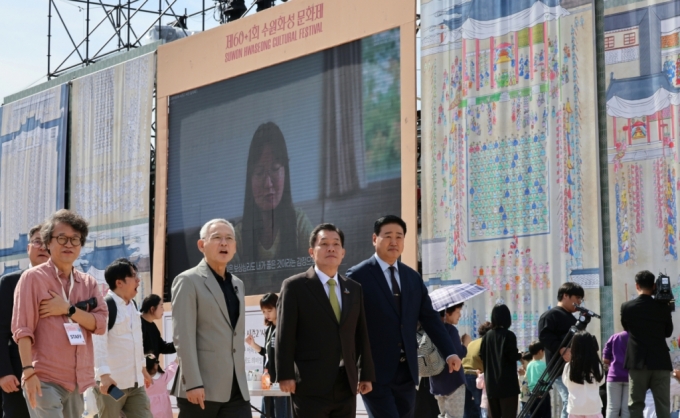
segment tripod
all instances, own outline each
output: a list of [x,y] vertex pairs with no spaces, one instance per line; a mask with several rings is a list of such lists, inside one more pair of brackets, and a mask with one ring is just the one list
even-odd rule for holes
[[[580,331],[585,330],[587,325],[593,317],[600,318],[598,314],[574,304],[577,310],[580,314],[577,324],[571,327],[561,343],[558,349],[542,374],[533,390],[529,399],[517,418],[522,418],[533,417],[539,409],[541,405],[546,399],[544,395],[548,393],[554,382],[560,375],[565,362],[559,351],[563,348],[570,348],[573,335]],[[533,407],[533,413],[529,414]]]

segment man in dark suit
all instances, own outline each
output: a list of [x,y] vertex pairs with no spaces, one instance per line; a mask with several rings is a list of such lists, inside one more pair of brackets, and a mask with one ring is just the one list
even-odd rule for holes
[[359,284],[338,274],[338,268],[345,254],[344,245],[344,233],[332,224],[321,224],[311,232],[309,253],[315,263],[314,267],[305,272],[286,279],[283,283],[278,304],[278,322],[276,340],[276,367],[281,391],[291,392],[295,416],[300,418],[343,417],[356,417],[356,392],[365,394],[371,391],[375,376],[365,320],[362,288]]
[[638,297],[621,305],[621,321],[624,329],[628,332],[629,336],[624,366],[629,372],[630,381],[629,410],[631,418],[642,418],[645,405],[645,400],[647,389],[651,389],[653,395],[658,418],[670,418],[670,373],[673,369],[668,346],[665,339],[670,337],[673,331],[673,326],[670,308],[667,303],[654,300],[651,296],[655,289],[655,276],[650,272],[645,270],[637,273],[635,279]]
[[406,225],[402,219],[391,214],[377,220],[374,226],[373,243],[377,254],[348,270],[347,276],[361,283],[365,297],[366,317],[377,379],[371,392],[362,396],[370,418],[383,418],[412,417],[415,409],[416,386],[418,379],[416,329],[419,322],[447,362],[450,372],[460,370],[461,360],[455,353],[452,342],[438,314],[433,308],[427,289],[418,273],[398,260],[403,251]]
[[[24,269],[6,275],[0,278],[0,387],[2,391],[2,407],[0,416],[7,418],[29,418],[29,413],[26,401],[22,393],[20,384],[22,372],[22,367],[17,345],[12,338],[11,323],[14,301],[14,291]],[[29,240],[27,251],[30,262],[29,267],[37,266],[49,260],[49,254],[44,246],[40,236],[41,224],[31,228],[29,232]]]

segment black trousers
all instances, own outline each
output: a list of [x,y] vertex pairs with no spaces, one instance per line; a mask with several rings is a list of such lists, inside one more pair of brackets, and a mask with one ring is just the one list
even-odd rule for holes
[[430,384],[429,377],[420,378],[420,383],[416,394],[415,411],[415,417],[422,418],[438,418],[440,413],[438,403],[434,396],[430,392]]
[[537,411],[533,418],[551,418],[551,399],[548,391],[544,396],[545,398],[538,408],[537,407],[538,403],[541,399],[537,399],[530,409],[530,416],[537,410]]
[[517,416],[518,404],[518,396],[503,398],[496,398],[488,397],[488,407],[491,418],[514,418]]
[[337,375],[332,392],[326,395],[318,396],[313,396],[292,394],[293,414],[295,418],[354,418],[356,415],[356,389],[353,390],[350,386],[345,369],[341,367]]
[[377,383],[373,383],[373,390],[367,394],[362,396],[369,418],[422,418],[414,414],[416,401],[416,393],[415,384],[412,378],[407,361],[398,363],[394,379],[389,383],[381,385]]
[[186,398],[177,398],[177,403],[179,410],[178,418],[252,418],[251,407],[250,403],[244,399],[241,393],[235,373],[232,378],[233,385],[229,402],[224,402],[204,401],[205,409],[201,409],[200,405],[191,403]]
[[28,404],[23,395],[23,390],[16,391],[18,392],[7,393],[0,389],[0,393],[2,393],[2,399],[0,411],[1,411],[0,417],[9,418],[29,418]]

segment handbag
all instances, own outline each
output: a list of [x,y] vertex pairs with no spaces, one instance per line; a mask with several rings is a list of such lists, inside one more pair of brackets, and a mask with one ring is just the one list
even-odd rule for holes
[[445,365],[445,361],[427,334],[422,330],[417,332],[417,344],[418,342],[417,354],[418,372],[420,377],[431,377],[440,374],[444,369]]

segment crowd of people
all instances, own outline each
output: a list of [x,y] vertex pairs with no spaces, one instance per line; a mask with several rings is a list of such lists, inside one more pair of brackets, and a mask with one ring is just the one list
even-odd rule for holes
[[[518,349],[510,309],[502,303],[493,307],[489,321],[482,324],[475,340],[457,329],[464,301],[436,311],[419,274],[400,261],[407,229],[404,220],[391,214],[375,221],[372,238],[375,253],[343,274],[338,271],[345,255],[343,231],[333,224],[322,223],[311,230],[308,245],[314,266],[285,280],[279,293],[268,293],[259,301],[267,327],[263,347],[245,332],[245,284],[226,268],[237,253],[236,229],[225,219],[212,219],[203,225],[197,245],[204,257],[198,265],[178,275],[172,283],[173,342],[165,342],[154,322],[163,316],[163,300],[157,295],[147,296],[139,309],[134,299],[140,284],[136,265],[127,259],[117,259],[105,269],[105,279],[110,290],[103,296],[95,279],[73,267],[88,236],[88,222],[73,211],[61,210],[29,231],[29,269],[0,277],[0,381],[3,417],[82,417],[84,392],[92,387],[99,418],[173,417],[169,394],[176,395],[180,418],[215,417],[252,418],[245,362],[245,343],[262,356],[269,376],[287,396],[263,398],[262,415],[273,418],[354,417],[359,393],[370,418],[426,417],[432,414],[442,418],[514,418],[524,407],[523,416],[551,417],[551,398],[544,386],[552,384],[561,402],[560,418],[642,418],[648,390],[652,393],[657,417],[670,417],[671,378],[680,378],[680,370],[673,370],[666,340],[673,330],[670,308],[652,298],[655,277],[648,271],[641,271],[635,278],[638,297],[621,305],[621,322],[625,331],[612,336],[603,348],[601,359],[596,338],[585,330],[576,330],[578,309],[586,292],[576,283],[565,283],[558,289],[556,306],[539,317],[539,337],[523,352]],[[420,378],[417,335],[427,335],[441,357],[442,369],[425,380]],[[177,360],[161,368],[159,356],[177,352]],[[600,387],[606,382],[606,402],[602,401]],[[436,412],[427,412],[429,399],[436,404]]]
[[83,393],[89,389],[93,391],[99,417],[118,418],[122,414],[129,418],[173,417],[166,386],[177,369],[177,364],[171,364],[164,370],[159,366],[158,355],[175,353],[174,343],[163,341],[154,322],[163,315],[163,303],[158,295],[146,296],[139,311],[134,300],[140,283],[136,266],[128,259],[117,259],[107,267],[104,274],[109,289],[104,296],[95,278],[72,267],[88,235],[88,222],[72,211],[61,210],[28,231],[29,241],[27,250],[30,263],[28,269],[8,274],[0,278],[0,386],[2,390],[2,416],[7,418],[66,417],[82,417],[84,410]]

